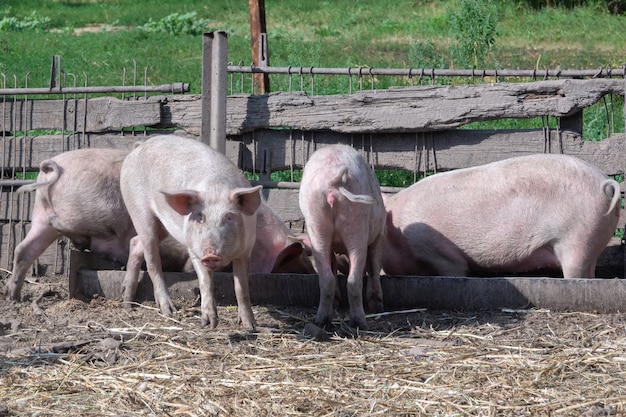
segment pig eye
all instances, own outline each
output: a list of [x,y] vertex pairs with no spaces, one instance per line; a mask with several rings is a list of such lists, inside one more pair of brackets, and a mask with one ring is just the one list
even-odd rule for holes
[[230,223],[234,221],[234,214],[229,212],[224,215],[223,221],[226,223]]
[[192,218],[194,221],[200,224],[204,224],[206,220],[205,215],[202,213],[195,213]]

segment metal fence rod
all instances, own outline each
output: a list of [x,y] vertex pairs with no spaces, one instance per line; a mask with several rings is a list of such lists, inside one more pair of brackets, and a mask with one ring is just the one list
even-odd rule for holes
[[173,83],[171,84],[156,85],[148,86],[144,85],[128,86],[86,86],[82,87],[46,88],[0,88],[0,95],[13,95],[28,94],[33,95],[38,94],[42,95],[49,94],[78,94],[101,93],[116,93],[143,92],[184,93],[189,91],[189,83]]
[[626,73],[625,68],[604,68],[585,70],[508,70],[504,69],[494,70],[432,69],[407,68],[403,69],[394,69],[354,67],[342,68],[296,67],[258,67],[239,65],[229,65],[227,68],[228,72],[237,73],[252,73],[285,74],[289,75],[300,74],[345,75],[354,75],[358,73],[359,68],[367,70],[363,75],[379,75],[417,77],[448,76],[475,77],[525,77],[539,79],[552,77],[567,78],[590,78],[623,77]]
[[[293,189],[300,189],[300,182],[279,182],[264,180],[251,180],[250,182],[253,186],[260,185],[267,188]],[[380,186],[381,191],[385,193],[396,193],[404,189],[403,187]]]
[[31,184],[36,182],[36,180],[0,180],[0,188],[10,188],[19,187],[24,185]]

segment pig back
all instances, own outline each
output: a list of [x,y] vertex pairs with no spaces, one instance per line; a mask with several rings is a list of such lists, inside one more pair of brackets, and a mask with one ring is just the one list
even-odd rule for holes
[[[89,148],[65,152],[52,158],[58,170],[58,180],[37,190],[37,202],[46,208],[48,218],[53,219],[53,225],[63,234],[107,237],[126,233],[132,226],[121,196],[119,182],[121,165],[128,152],[123,150],[109,149],[93,149]],[[38,182],[44,181],[52,173],[46,173],[42,170],[38,178]]]
[[595,167],[575,157],[563,155],[540,154],[513,158],[485,165],[433,175],[390,197],[387,202],[388,230],[386,253],[396,252],[392,256],[409,248],[410,255],[426,258],[437,251],[451,258],[459,256],[486,268],[515,263],[530,256],[542,247],[553,247],[556,243],[566,241],[573,245],[578,241],[593,239],[606,245],[616,225],[615,215],[606,215],[616,203],[615,194],[606,190],[612,180]]
[[[318,221],[322,221],[325,215],[312,213],[321,209],[321,204],[326,205],[323,209],[333,214],[335,220],[341,223],[343,228],[347,230],[352,225],[360,227],[358,223],[364,221],[368,225],[370,242],[381,233],[384,227],[385,211],[379,184],[373,170],[356,150],[349,145],[328,145],[314,152],[305,167],[302,178],[300,192],[300,205],[302,210],[309,213],[309,218]],[[343,187],[348,193],[341,191]]]
[[[135,191],[141,192],[157,190],[201,189],[209,187],[227,189],[250,186],[242,172],[226,157],[198,140],[172,135],[164,135],[155,137],[137,145],[135,149],[131,152],[122,168],[127,177],[142,177],[142,182],[131,182],[135,184],[140,184],[143,189]],[[131,184],[123,184],[127,187]]]

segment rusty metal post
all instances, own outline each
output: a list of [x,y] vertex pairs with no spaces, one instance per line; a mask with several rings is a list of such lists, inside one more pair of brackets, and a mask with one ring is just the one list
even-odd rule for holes
[[222,31],[204,33],[203,38],[202,79],[202,91],[201,106],[202,110],[201,141],[208,144],[215,149],[224,154],[226,150],[226,103],[228,52],[227,33]]
[[[252,58],[253,66],[258,67],[265,67],[269,66],[269,56],[266,26],[264,0],[249,0],[250,24],[252,47]],[[269,75],[264,73],[255,73],[253,76],[256,87],[256,91],[260,94],[270,93]]]

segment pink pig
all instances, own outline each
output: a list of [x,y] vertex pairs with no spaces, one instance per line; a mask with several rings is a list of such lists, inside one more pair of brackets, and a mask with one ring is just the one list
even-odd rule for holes
[[31,227],[25,238],[15,249],[12,274],[5,290],[8,298],[18,301],[21,297],[21,289],[28,270],[36,258],[40,256],[51,243],[61,236],[68,236],[76,247],[89,250],[117,262],[125,263],[127,259],[129,241],[135,232],[130,219],[127,214],[119,188],[119,175],[121,164],[128,152],[114,149],[81,149],[63,153],[41,163],[37,182],[21,187],[17,192],[36,191]]
[[232,262],[240,319],[245,328],[254,328],[256,324],[250,303],[248,277],[250,255],[255,242],[257,210],[261,204],[260,186],[252,187],[240,170],[223,155],[197,140],[170,135],[165,135],[149,139],[136,147],[126,158],[121,169],[120,184],[123,198],[138,235],[131,240],[127,273],[124,279],[124,301],[131,302],[138,280],[136,262],[144,255],[150,277],[153,283],[155,300],[163,315],[173,315],[175,308],[165,285],[158,247],[161,240],[169,235],[186,247],[199,281],[201,299],[202,325],[217,326],[217,310],[213,286],[213,271]]
[[579,277],[594,278],[597,259],[613,235],[619,216],[619,184],[588,163],[571,156],[552,154],[538,154],[513,158],[480,166],[432,175],[388,198],[386,205],[388,214],[383,266],[385,273],[393,275],[425,275],[464,276],[470,273],[515,273],[546,267],[561,267],[565,278]]
[[314,152],[304,168],[299,195],[299,204],[305,220],[315,263],[319,274],[320,300],[316,318],[317,324],[324,325],[329,321],[332,315],[336,281],[332,263],[334,252],[347,254],[350,266],[347,281],[347,288],[351,322],[362,329],[366,329],[367,325],[363,306],[362,283],[364,271],[367,265],[368,278],[366,296],[368,308],[378,312],[383,310],[383,299],[380,281],[381,260],[385,229],[385,211],[378,181],[373,171],[357,151],[350,146],[342,145],[329,145]]

